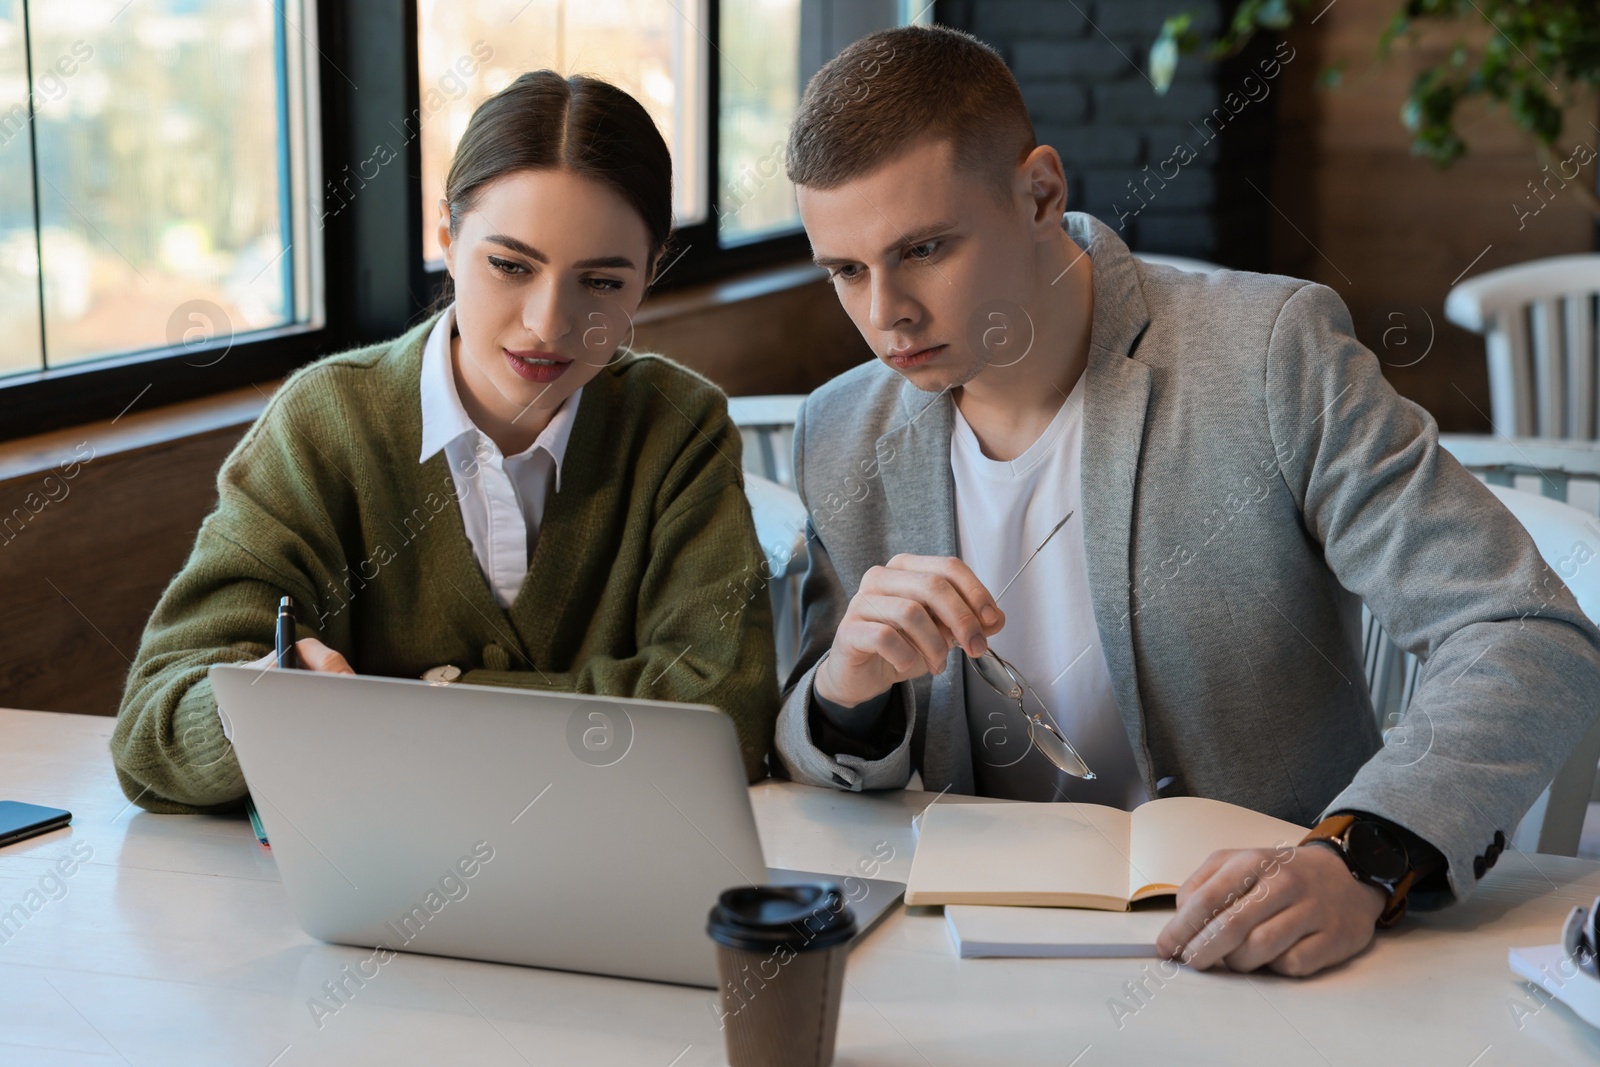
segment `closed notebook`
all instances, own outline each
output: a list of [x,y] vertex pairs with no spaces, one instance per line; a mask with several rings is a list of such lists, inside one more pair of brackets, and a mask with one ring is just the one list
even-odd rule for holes
[[1087,909],[964,905],[949,905],[944,908],[945,921],[960,958],[1007,957],[1157,957],[1156,937],[1176,913],[1171,907],[1114,912]]
[[1123,912],[1132,901],[1173,894],[1214,850],[1226,848],[1272,848],[1299,844],[1308,829],[1238,806],[1204,798],[1176,797],[1151,801],[1130,812],[1104,806],[1073,803],[934,803],[923,814],[905,898],[907,905],[969,904],[1074,907]]

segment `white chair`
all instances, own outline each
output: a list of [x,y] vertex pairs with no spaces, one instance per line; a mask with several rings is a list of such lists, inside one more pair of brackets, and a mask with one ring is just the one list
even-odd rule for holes
[[[1600,516],[1600,443],[1589,441],[1555,440],[1544,438],[1510,438],[1492,435],[1441,434],[1438,440],[1463,466],[1489,484],[1516,488],[1519,476],[1525,482],[1536,481],[1536,491],[1544,496],[1582,507]],[[1574,488],[1580,488],[1580,494],[1571,493]],[[1581,504],[1578,497],[1588,498]]]
[[794,426],[804,394],[729,397],[729,415],[742,434],[746,492],[767,562],[768,574],[759,577],[769,592],[773,611],[779,681],[786,680],[800,652],[800,582],[806,565],[805,534],[806,515],[803,503],[793,489],[792,455]]
[[744,445],[744,467],[786,488],[793,488],[792,456],[793,444],[793,430],[804,394],[729,397],[729,417],[740,430]]
[[1135,257],[1147,263],[1170,266],[1186,271],[1205,274],[1224,269],[1221,265],[1190,257],[1140,252],[1134,252]]
[[[1550,498],[1493,484],[1489,487],[1528,531],[1544,559],[1572,591],[1581,609],[1592,619],[1600,619],[1600,524],[1586,512]],[[1511,837],[1511,844],[1520,850],[1575,856],[1588,804],[1596,784],[1596,768],[1600,761],[1600,726],[1598,722],[1573,750]],[[1363,636],[1368,680],[1381,727],[1393,728],[1404,720],[1421,671],[1417,659],[1397,648],[1363,607]]]
[[1597,349],[1596,306],[1600,293],[1600,255],[1590,254],[1547,258],[1490,271],[1455,285],[1447,296],[1444,313],[1451,322],[1485,336],[1491,395],[1491,419],[1496,432],[1509,437],[1546,437],[1591,440],[1597,438]]
[[743,596],[754,596],[765,586],[772,602],[779,682],[785,681],[799,654],[801,612],[799,584],[806,566],[806,513],[803,503],[795,492],[751,471],[745,470],[745,489],[755,523],[757,535],[765,556],[766,574],[745,577]]

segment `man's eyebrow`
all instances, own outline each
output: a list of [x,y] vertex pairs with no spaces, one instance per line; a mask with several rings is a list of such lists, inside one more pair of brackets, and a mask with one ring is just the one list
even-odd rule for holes
[[[923,226],[909,234],[905,234],[882,250],[885,255],[900,248],[914,246],[941,235],[956,227],[955,221],[940,221]],[[857,261],[846,258],[813,255],[813,262],[820,267],[833,267],[846,265]]]
[[[487,235],[484,240],[499,244],[526,257],[542,264],[549,264],[549,258],[539,250],[515,237],[501,234]],[[636,269],[634,262],[625,256],[615,255],[582,260],[573,265],[574,269],[614,268],[623,269]]]
[[925,225],[907,234],[902,234],[900,240],[892,243],[881,251],[886,254],[899,248],[915,246],[942,235],[955,228],[957,224],[954,220],[944,220]]

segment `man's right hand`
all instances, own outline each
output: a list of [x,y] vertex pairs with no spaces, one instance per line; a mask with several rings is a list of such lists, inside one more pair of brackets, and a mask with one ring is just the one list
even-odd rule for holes
[[899,554],[885,566],[873,566],[866,573],[837,630],[829,654],[815,675],[813,692],[838,705],[852,707],[885,692],[896,683],[943,672],[950,649],[959,646],[970,656],[979,656],[988,648],[986,639],[1001,630],[1005,620],[993,597],[964,562],[957,558]]

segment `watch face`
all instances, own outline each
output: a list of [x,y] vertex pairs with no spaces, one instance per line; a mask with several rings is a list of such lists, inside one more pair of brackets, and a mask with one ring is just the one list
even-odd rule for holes
[[1403,877],[1409,866],[1409,859],[1403,844],[1393,831],[1379,823],[1358,820],[1350,828],[1347,839],[1348,856],[1359,871],[1378,881],[1393,883]]

